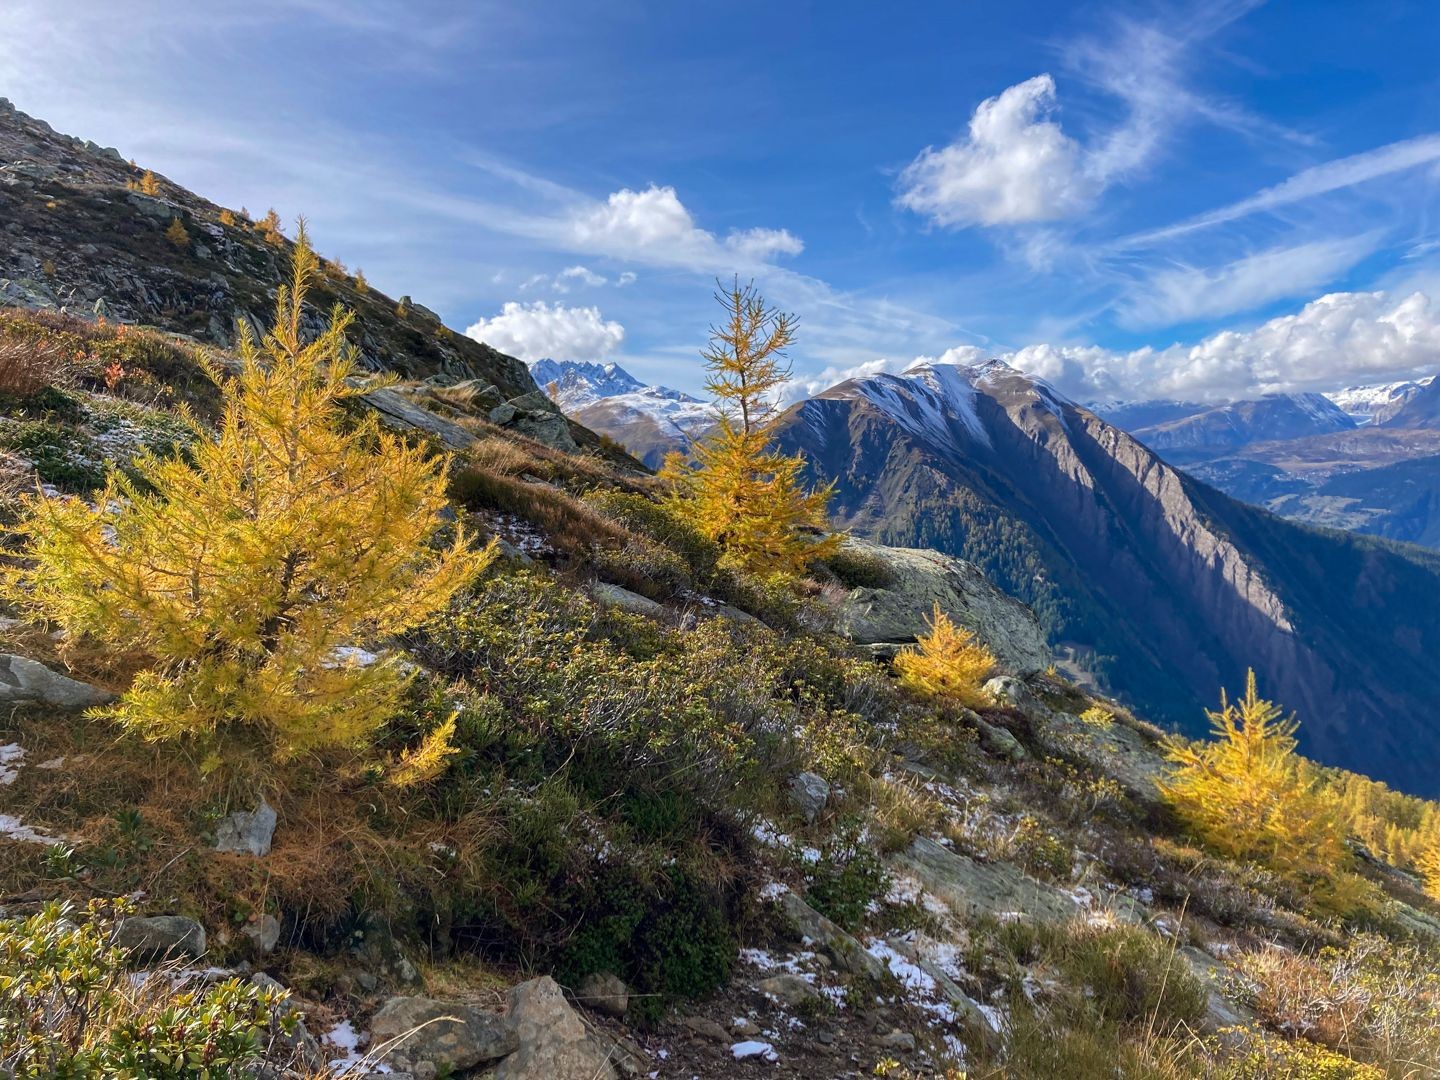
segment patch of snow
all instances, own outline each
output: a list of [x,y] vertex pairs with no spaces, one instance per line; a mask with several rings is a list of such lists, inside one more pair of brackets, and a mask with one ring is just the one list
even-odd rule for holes
[[793,841],[790,836],[779,831],[773,822],[760,818],[752,827],[751,834],[759,843],[772,848],[788,848]]
[[758,895],[761,900],[768,901],[775,901],[790,891],[788,887],[784,884],[779,882],[769,882],[758,891]]
[[[382,1063],[370,1063],[360,1049],[361,1037],[349,1020],[343,1020],[321,1036],[322,1047],[327,1051],[328,1063],[335,1072],[342,1076],[362,1068],[366,1072],[388,1074],[393,1070]],[[333,1053],[339,1056],[329,1056]]]
[[0,813],[0,838],[6,838],[20,842],[38,843],[49,846],[65,842],[64,838],[24,825],[16,816]]
[[330,650],[330,655],[323,665],[328,668],[347,667],[368,667],[372,666],[380,661],[380,655],[357,646],[336,646]]
[[0,786],[7,786],[13,784],[18,777],[26,752],[19,744],[12,743],[0,747]]
[[771,1043],[754,1040],[748,1040],[731,1045],[732,1054],[736,1060],[742,1060],[754,1057],[760,1057],[769,1062],[778,1061],[779,1056]]

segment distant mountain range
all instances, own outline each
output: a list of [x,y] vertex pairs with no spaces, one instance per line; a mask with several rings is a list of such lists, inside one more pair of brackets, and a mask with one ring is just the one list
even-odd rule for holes
[[1175,402],[1095,403],[1095,412],[1129,431],[1166,460],[1235,497],[1297,520],[1440,548],[1440,382],[1433,378],[1348,388],[1328,394],[1275,395],[1216,407]]
[[1351,387],[1325,395],[1360,424],[1385,422],[1395,415],[1414,396],[1434,381],[1434,376],[1415,381],[1407,380],[1376,385]]
[[531,363],[529,370],[537,383],[567,415],[584,426],[615,440],[651,468],[658,468],[668,452],[688,450],[691,442],[715,424],[713,406],[688,394],[661,386],[643,384],[618,365],[544,359]]
[[[1069,669],[1096,675],[1148,713],[1198,734],[1221,686],[1237,687],[1253,665],[1265,691],[1302,713],[1305,749],[1322,760],[1356,767],[1414,791],[1440,791],[1440,719],[1433,706],[1440,681],[1440,559],[1421,550],[1292,523],[1226,496],[1173,468],[1148,446],[1045,384],[996,361],[976,366],[934,365],[846,382],[788,410],[776,429],[781,448],[806,455],[815,482],[835,482],[837,523],[885,543],[931,547],[978,562],[1004,588],[1035,606]],[[1314,407],[1320,423],[1335,423],[1330,412]]]
[[1150,425],[1128,429],[1146,444],[1176,463],[1207,458],[1261,441],[1283,440],[1354,429],[1357,425],[1355,420],[1325,396],[1314,393],[1273,394],[1254,400],[1203,408],[1197,412]]

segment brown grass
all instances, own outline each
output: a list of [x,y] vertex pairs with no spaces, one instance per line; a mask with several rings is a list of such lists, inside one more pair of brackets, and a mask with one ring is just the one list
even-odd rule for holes
[[29,340],[0,338],[0,394],[21,398],[31,397],[50,387],[63,387],[72,383],[76,372],[73,359],[59,343],[49,338],[38,338]]

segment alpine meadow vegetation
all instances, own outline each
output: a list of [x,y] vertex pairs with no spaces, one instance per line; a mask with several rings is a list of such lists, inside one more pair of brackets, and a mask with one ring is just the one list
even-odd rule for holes
[[826,534],[830,487],[807,491],[803,477],[804,459],[775,452],[768,429],[779,414],[773,398],[791,372],[784,353],[796,340],[796,318],[770,307],[752,285],[741,286],[738,280],[717,290],[715,298],[725,313],[722,321],[711,328],[710,341],[701,354],[709,373],[705,386],[716,402],[718,421],[715,431],[693,447],[693,462],[676,453],[668,457],[661,474],[673,487],[673,503],[708,537],[721,545],[727,564],[761,575],[799,576],[810,563],[837,552],[840,537]]
[[15,532],[32,563],[9,572],[7,596],[25,612],[141,660],[144,668],[109,714],[149,739],[206,736],[235,723],[257,729],[280,756],[327,745],[355,745],[396,712],[411,676],[391,657],[357,659],[357,647],[382,641],[426,621],[486,566],[492,551],[474,549],[462,531],[437,547],[446,499],[447,465],[379,428],[374,418],[352,423],[344,404],[370,387],[356,384],[357,364],[345,337],[351,317],[337,308],[324,331],[307,343],[302,332],[303,304],[318,263],[301,225],[290,282],[278,292],[274,329],[258,343],[242,324],[237,375],[214,370],[225,405],[217,439],[196,438],[187,456],[143,454],[128,473],[114,468],[93,502],[41,493],[29,498]]

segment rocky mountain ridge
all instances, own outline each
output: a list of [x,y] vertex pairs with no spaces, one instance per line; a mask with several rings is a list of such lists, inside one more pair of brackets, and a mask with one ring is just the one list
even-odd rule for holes
[[1358,767],[1417,791],[1434,789],[1414,755],[1435,744],[1427,690],[1440,673],[1420,641],[1437,632],[1417,598],[1440,601],[1439,564],[1423,555],[1338,534],[1308,530],[1235,502],[1169,466],[1143,443],[1060,395],[1054,388],[997,362],[969,367],[937,365],[845,383],[789,410],[776,431],[782,448],[807,455],[815,481],[837,483],[834,511],[840,524],[885,543],[931,547],[974,560],[1009,591],[1036,606],[1061,653],[1097,670],[1150,714],[1193,729],[1215,686],[1232,683],[1251,664],[1270,693],[1308,719],[1307,750],[1322,760]]

